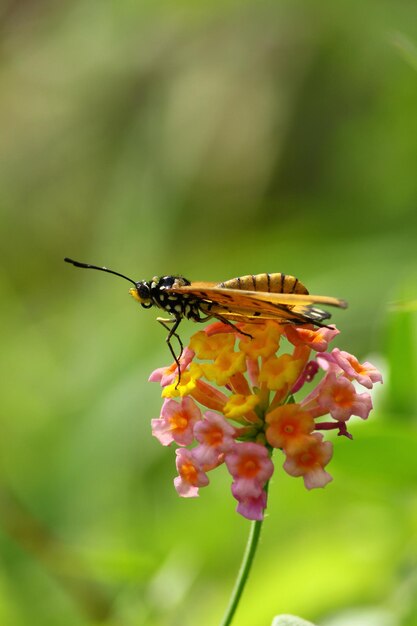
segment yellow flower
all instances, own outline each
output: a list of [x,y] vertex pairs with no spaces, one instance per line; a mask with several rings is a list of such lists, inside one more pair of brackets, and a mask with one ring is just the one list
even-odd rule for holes
[[268,321],[263,324],[246,324],[240,329],[252,337],[242,337],[239,344],[239,348],[249,357],[253,359],[261,357],[266,359],[276,353],[279,347],[280,341],[280,337],[283,332],[282,327],[273,321]]
[[250,411],[252,411],[259,402],[259,398],[256,394],[251,394],[247,396],[240,394],[236,394],[231,396],[226,404],[223,409],[223,412],[226,418],[232,419],[243,416]]
[[243,372],[246,370],[245,355],[241,352],[232,352],[225,348],[217,357],[214,362],[214,363],[200,364],[200,367],[205,377],[209,380],[214,381],[217,385],[222,386],[226,385],[231,377],[238,372]]
[[191,394],[196,386],[196,381],[201,377],[202,373],[199,365],[192,363],[188,371],[182,372],[180,382],[175,381],[171,384],[164,387],[162,393],[162,397],[166,398],[183,397]]
[[289,391],[299,376],[305,364],[304,359],[294,359],[290,354],[284,354],[278,357],[271,357],[264,362],[259,375],[259,380],[261,383],[265,383],[269,390],[281,390],[285,388]]
[[190,342],[190,347],[196,354],[199,359],[215,359],[223,349],[232,351],[235,343],[235,335],[232,333],[225,333],[210,335],[203,331],[199,331],[192,336]]

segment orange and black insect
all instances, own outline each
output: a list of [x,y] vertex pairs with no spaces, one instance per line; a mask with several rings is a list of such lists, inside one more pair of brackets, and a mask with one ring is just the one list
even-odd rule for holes
[[[250,275],[239,277],[221,283],[203,282],[191,282],[182,276],[171,276],[155,277],[149,281],[136,281],[124,275],[107,268],[79,262],[65,257],[65,261],[77,267],[95,269],[119,276],[135,285],[128,291],[143,308],[159,307],[171,317],[156,319],[169,331],[166,340],[172,355],[180,371],[179,359],[183,350],[183,345],[179,336],[176,332],[183,318],[190,319],[196,322],[203,322],[215,318],[234,327],[234,322],[257,323],[272,319],[282,324],[326,326],[322,322],[330,318],[330,313],[313,306],[319,304],[347,308],[347,303],[343,300],[332,297],[310,295],[305,286],[295,277],[279,273]],[[178,340],[181,351],[177,357],[171,343],[172,336]]]

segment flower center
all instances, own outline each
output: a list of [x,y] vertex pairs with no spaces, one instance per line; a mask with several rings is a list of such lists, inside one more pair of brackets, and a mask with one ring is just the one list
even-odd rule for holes
[[223,433],[221,430],[217,429],[213,429],[207,433],[206,442],[213,446],[220,444],[223,440]]
[[350,389],[343,388],[339,388],[334,391],[333,398],[335,403],[342,407],[350,407],[353,401],[355,392]]
[[301,454],[299,460],[300,460],[300,464],[307,467],[313,465],[315,461],[315,459],[314,455],[308,452],[304,452],[306,453]]
[[184,430],[187,428],[188,424],[188,420],[181,412],[177,412],[179,413],[176,413],[170,418],[171,430]]
[[251,478],[257,475],[259,468],[259,464],[253,459],[243,459],[240,465],[239,475],[247,478]]
[[366,368],[363,367],[358,361],[350,360],[350,363],[354,370],[359,374],[367,373],[366,372]]
[[197,471],[193,464],[191,463],[184,463],[181,468],[180,473],[183,479],[187,482],[192,485],[196,485],[197,483]]

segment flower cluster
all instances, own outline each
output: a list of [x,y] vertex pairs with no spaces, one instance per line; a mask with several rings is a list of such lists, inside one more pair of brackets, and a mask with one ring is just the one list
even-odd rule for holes
[[[271,455],[274,448],[281,449],[285,457],[283,469],[292,476],[302,476],[307,489],[325,486],[332,478],[325,469],[332,456],[332,442],[324,440],[322,431],[336,429],[339,435],[351,437],[346,424],[352,414],[366,420],[373,405],[369,393],[357,393],[354,381],[370,390],[374,383],[383,381],[380,372],[368,361],[362,364],[353,356],[336,348],[328,353],[328,344],[340,332],[333,326],[324,327],[280,325],[272,320],[259,324],[239,324],[235,327],[217,321],[195,334],[180,358],[180,377],[176,363],[154,371],[148,380],[161,383],[164,401],[159,419],[152,420],[153,435],[164,445],[177,444],[176,461],[178,475],[174,480],[175,489],[182,497],[197,497],[200,488],[209,484],[208,472],[224,463],[232,477],[232,494],[238,502],[237,511],[248,519],[261,520],[266,506],[266,486],[274,471]],[[321,368],[324,372],[322,380],[299,402],[295,396],[305,384],[312,381]],[[280,343],[286,343],[287,351],[282,351]],[[200,405],[206,409],[203,414]]]

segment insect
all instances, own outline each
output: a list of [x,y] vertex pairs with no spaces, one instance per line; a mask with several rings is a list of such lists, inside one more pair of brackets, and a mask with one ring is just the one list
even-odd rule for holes
[[[265,320],[275,320],[282,324],[291,324],[295,325],[312,324],[320,327],[324,326],[323,321],[330,318],[330,313],[315,307],[314,304],[323,304],[343,308],[347,308],[347,303],[343,300],[332,297],[311,295],[303,284],[295,277],[279,273],[248,275],[218,283],[208,282],[191,282],[182,276],[171,275],[160,277],[155,277],[149,281],[135,281],[122,274],[108,268],[79,262],[66,257],[65,261],[77,267],[97,270],[113,274],[130,282],[135,286],[128,291],[143,308],[150,308],[156,306],[168,314],[168,318],[157,317],[157,320],[169,331],[166,340],[172,355],[177,365],[180,378],[180,357],[183,351],[183,345],[177,330],[183,318],[190,319],[196,322],[203,322],[215,318],[234,327],[233,322],[259,323]],[[176,355],[171,342],[172,336],[178,340],[180,347],[180,355]],[[237,328],[238,333],[250,336]]]

